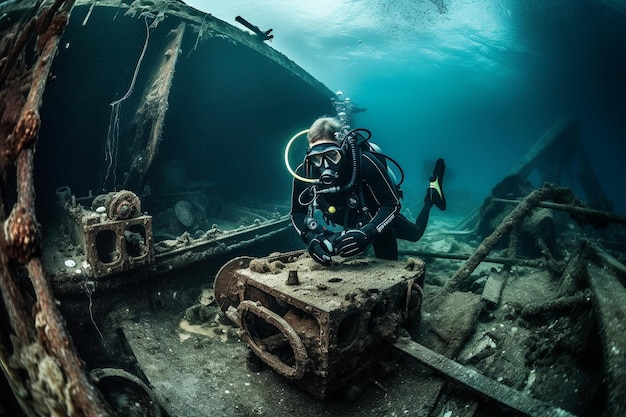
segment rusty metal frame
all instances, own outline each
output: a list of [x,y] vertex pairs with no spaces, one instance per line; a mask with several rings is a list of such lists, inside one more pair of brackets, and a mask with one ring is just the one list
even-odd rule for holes
[[[152,216],[143,215],[132,219],[116,221],[109,221],[85,225],[83,229],[85,234],[85,248],[88,261],[93,268],[94,276],[97,278],[129,270],[140,266],[149,265],[154,263],[154,249],[152,231]],[[144,245],[142,253],[136,255],[129,251],[125,237],[125,232],[135,227],[140,227],[144,232]],[[114,247],[112,252],[116,255],[114,259],[108,261],[101,256],[102,244],[99,240],[99,236],[110,231],[114,236]]]

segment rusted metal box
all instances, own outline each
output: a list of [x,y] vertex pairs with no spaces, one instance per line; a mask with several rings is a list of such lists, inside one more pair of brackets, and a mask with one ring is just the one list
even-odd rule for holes
[[62,187],[57,190],[58,202],[66,228],[73,241],[84,250],[85,258],[91,268],[91,274],[96,278],[103,277],[154,263],[154,247],[152,229],[152,217],[141,212],[141,204],[139,199],[134,193],[124,190],[112,193],[78,199],[73,196],[69,187]]
[[214,288],[216,300],[222,309],[240,327],[242,336],[254,354],[275,370],[320,399],[328,398],[347,384],[362,375],[380,359],[381,352],[395,340],[402,327],[418,320],[421,305],[424,264],[421,260],[413,259],[404,262],[362,258],[335,263],[330,267],[321,267],[306,254],[291,255],[285,254],[259,259],[237,258],[224,265],[216,277]]

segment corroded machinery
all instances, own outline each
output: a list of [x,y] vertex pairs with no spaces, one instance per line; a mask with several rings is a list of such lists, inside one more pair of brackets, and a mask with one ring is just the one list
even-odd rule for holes
[[124,190],[87,198],[90,204],[85,207],[73,196],[69,187],[62,187],[57,190],[57,199],[65,224],[66,229],[70,237],[84,252],[86,264],[91,270],[91,275],[97,278],[129,270],[141,266],[145,266],[154,263],[154,248],[152,232],[152,217],[142,212],[140,199],[132,192]]
[[395,341],[403,326],[418,323],[421,306],[424,264],[419,258],[403,262],[364,258],[340,262],[323,269],[306,254],[296,252],[256,259],[247,257],[235,258],[223,266],[216,276],[214,286],[216,300],[221,309],[240,329],[242,336],[254,354],[272,368],[320,399],[327,398],[371,369],[381,358],[386,349]]

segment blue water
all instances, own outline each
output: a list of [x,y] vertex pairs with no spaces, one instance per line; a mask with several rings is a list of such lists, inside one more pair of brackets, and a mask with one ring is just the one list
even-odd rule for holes
[[[626,2],[622,0],[429,0],[383,1],[369,0],[306,2],[281,1],[249,2],[241,0],[227,3],[199,0],[185,2],[237,26],[234,16],[241,15],[264,30],[272,27],[275,37],[269,44],[289,57],[334,91],[340,90],[356,104],[368,110],[355,116],[355,124],[372,130],[376,142],[401,162],[407,172],[407,187],[422,190],[427,163],[440,156],[446,158],[449,174],[445,186],[469,204],[488,195],[492,187],[508,173],[559,116],[568,113],[579,120],[581,145],[615,210],[626,213],[624,174],[626,143]],[[587,198],[581,190],[575,189],[582,199]]]

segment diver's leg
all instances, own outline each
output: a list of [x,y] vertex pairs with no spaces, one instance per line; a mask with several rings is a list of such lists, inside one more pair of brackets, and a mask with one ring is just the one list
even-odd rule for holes
[[417,242],[424,234],[429,218],[430,211],[433,205],[430,203],[426,202],[414,222],[411,221],[401,214],[398,215],[394,222],[397,238],[413,242]]
[[446,210],[446,202],[442,186],[445,169],[445,164],[443,159],[438,159],[430,179],[429,186],[426,191],[426,195],[424,199],[424,206],[416,218],[415,223],[411,223],[407,218],[399,214],[395,221],[395,226],[397,230],[397,237],[406,240],[413,242],[417,242],[423,235],[427,226],[428,221],[431,208],[435,205],[441,210]]
[[402,214],[398,214],[394,222],[394,227],[396,234],[397,239],[401,239],[413,242],[416,242],[421,236],[424,232],[419,230],[415,223],[408,219]]
[[446,209],[446,202],[443,190],[443,178],[445,171],[445,165],[444,160],[440,158],[437,161],[429,182],[429,186],[424,199],[424,205],[417,217],[415,223],[418,230],[417,232],[418,236],[416,240],[420,239],[424,233],[429,219],[430,211],[433,205],[437,206],[442,211]]
[[374,240],[372,244],[376,258],[383,259],[394,260],[398,260],[398,248],[397,244],[396,233],[394,227],[389,227],[377,236]]
[[437,206],[442,211],[446,209],[446,202],[443,190],[443,179],[445,171],[445,164],[444,160],[440,158],[437,161],[431,177],[424,201],[426,203]]
[[416,234],[417,234],[415,241],[419,240],[423,235],[427,226],[429,218],[430,211],[433,205],[429,202],[425,202],[423,207],[416,219],[415,224],[417,230]]

